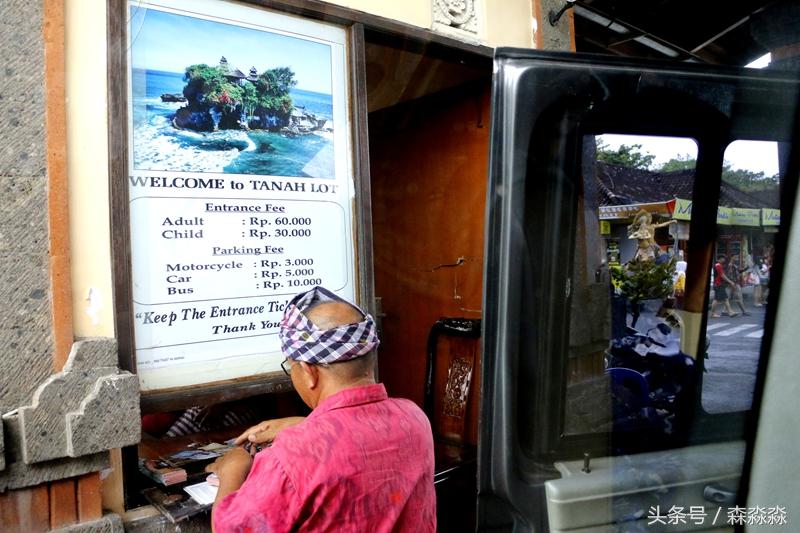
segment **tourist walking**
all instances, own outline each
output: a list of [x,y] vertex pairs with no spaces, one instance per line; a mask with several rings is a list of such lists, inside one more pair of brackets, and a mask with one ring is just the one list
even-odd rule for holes
[[740,309],[742,315],[747,316],[751,314],[744,308],[741,279],[742,281],[742,273],[748,269],[739,267],[739,256],[735,255],[728,261],[726,273],[731,282],[730,285],[730,298]]
[[731,308],[727,291],[725,287],[733,283],[726,275],[725,269],[726,257],[721,254],[714,266],[714,279],[713,284],[714,290],[711,305],[711,318],[719,318],[721,314],[715,313],[716,306],[718,302],[722,302],[728,316],[738,316],[738,314],[734,314]]

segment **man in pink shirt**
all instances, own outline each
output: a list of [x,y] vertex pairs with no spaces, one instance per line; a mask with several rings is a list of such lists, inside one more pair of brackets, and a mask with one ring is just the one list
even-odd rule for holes
[[412,401],[388,398],[385,388],[374,380],[374,352],[379,342],[372,317],[323,288],[318,287],[297,296],[288,304],[280,328],[283,354],[287,356],[282,366],[290,376],[297,392],[313,412],[307,417],[267,421],[244,432],[236,442],[273,442],[253,457],[243,448],[234,449],[208,468],[218,475],[220,485],[212,513],[212,526],[215,533],[236,532],[323,531],[349,532],[436,531],[435,495],[433,484],[434,455],[431,428],[425,415]]

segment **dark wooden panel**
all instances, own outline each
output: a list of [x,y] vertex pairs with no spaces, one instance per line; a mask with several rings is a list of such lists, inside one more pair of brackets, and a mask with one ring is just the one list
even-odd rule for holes
[[111,252],[112,256],[115,312],[120,368],[135,372],[136,366],[133,332],[131,263],[128,176],[127,73],[126,37],[127,15],[127,0],[108,0],[107,27],[108,137],[108,163],[111,223]]
[[13,490],[0,494],[0,525],[4,533],[38,533],[50,530],[49,507],[49,494],[47,484],[31,488],[18,490]]
[[50,525],[53,529],[76,523],[78,520],[77,508],[76,485],[75,479],[68,479],[50,483],[49,492],[50,520]]
[[370,32],[366,34],[366,61],[368,104],[369,111],[373,112],[405,102],[421,98],[474,81],[485,79],[486,73],[491,70],[491,59],[471,56],[463,53],[448,58],[436,57],[426,46],[417,46],[412,42],[398,41],[380,33]]
[[102,514],[102,508],[100,482],[100,474],[96,472],[82,476],[77,479],[77,510],[79,522],[87,522],[101,518]]
[[66,142],[65,60],[64,0],[46,0],[44,4],[44,63],[46,96],[45,116],[48,184],[48,217],[50,264],[54,370],[59,372],[66,362],[73,341],[72,290],[70,274],[70,253]]
[[[133,328],[131,259],[129,215],[128,164],[127,64],[127,0],[107,0],[107,87],[108,109],[108,166],[110,203],[112,278],[114,289],[115,333],[118,341],[119,365],[122,369],[135,372],[136,366]],[[129,447],[122,450],[123,462],[123,477],[134,479],[138,471],[135,447]],[[127,492],[123,492],[126,504],[132,503],[132,496]],[[121,494],[106,497],[113,501],[119,501]]]
[[[436,374],[434,380],[433,428],[436,435],[446,441],[461,445],[467,443],[477,445],[477,408],[479,391],[480,339],[450,337],[445,335],[440,337],[437,344]],[[469,386],[462,390],[457,386],[461,380],[469,380]]]
[[227,402],[263,394],[278,393],[293,390],[290,378],[282,372],[279,372],[238,379],[216,382],[186,388],[166,389],[143,393],[141,400],[141,409],[144,414],[181,410],[196,405],[209,405]]
[[373,241],[376,295],[382,298],[383,313],[380,358],[381,376],[391,395],[409,398],[422,405],[424,390],[427,335],[434,322],[443,316],[477,318],[481,317],[484,215],[488,160],[490,71],[485,80],[370,114],[370,161],[372,180]]
[[27,512],[25,520],[21,523],[23,531],[34,533],[40,531],[45,531],[49,529],[50,523],[50,513],[49,509],[50,497],[48,488],[45,484],[18,492],[26,493],[22,499],[21,509],[23,509]]
[[362,307],[372,314],[376,313],[374,302],[374,280],[372,238],[371,201],[370,186],[369,147],[364,29],[361,24],[354,24],[349,30],[350,91],[351,97],[351,118],[353,126],[354,178],[356,199],[355,206],[355,216],[356,258],[358,269],[357,298]]

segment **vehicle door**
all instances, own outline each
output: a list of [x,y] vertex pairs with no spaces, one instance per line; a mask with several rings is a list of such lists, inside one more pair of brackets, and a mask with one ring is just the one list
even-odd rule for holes
[[[726,529],[760,519],[743,507],[760,394],[770,347],[791,212],[797,189],[798,152],[792,146],[799,87],[794,74],[500,48],[496,53],[487,224],[479,468],[478,527],[480,531],[669,531]],[[654,171],[652,165],[627,166],[603,159],[604,138],[611,134],[690,141],[695,153],[677,158],[673,170]],[[729,160],[737,141],[772,143],[780,169],[776,176],[779,207],[731,179]],[[719,290],[711,284],[720,244],[735,235],[741,244],[736,262],[742,276]],[[769,297],[756,296],[748,268],[770,253]],[[781,213],[780,226],[772,227],[765,217]],[[742,315],[733,283],[743,297]]]

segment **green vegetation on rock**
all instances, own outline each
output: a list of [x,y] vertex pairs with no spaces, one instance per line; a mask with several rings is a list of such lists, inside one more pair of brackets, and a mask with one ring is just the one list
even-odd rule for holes
[[187,100],[187,106],[176,113],[175,126],[199,130],[234,129],[279,129],[288,125],[291,114],[294,108],[290,94],[290,89],[297,84],[292,70],[286,67],[273,68],[263,72],[253,81],[236,78],[220,66],[211,66],[204,64],[195,64],[186,68],[184,76],[185,85],[183,93]]

